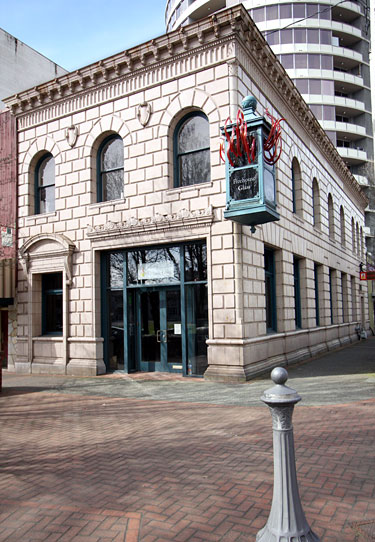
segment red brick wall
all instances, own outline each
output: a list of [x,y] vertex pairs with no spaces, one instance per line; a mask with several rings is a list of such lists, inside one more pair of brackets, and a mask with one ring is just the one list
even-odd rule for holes
[[7,111],[1,111],[0,114],[0,259],[16,257],[16,237],[15,233],[16,219],[16,201],[17,185],[16,181],[17,175],[16,146],[16,125],[14,117]]

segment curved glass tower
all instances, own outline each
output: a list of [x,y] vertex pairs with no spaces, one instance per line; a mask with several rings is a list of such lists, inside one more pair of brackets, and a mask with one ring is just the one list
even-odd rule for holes
[[[373,149],[369,58],[370,40],[370,0],[344,1],[326,0],[303,2],[246,0],[242,2],[304,98],[337,148],[339,153],[361,185],[368,186],[373,168]],[[218,10],[239,4],[241,0],[168,0],[166,8],[166,28],[170,31],[213,13]]]

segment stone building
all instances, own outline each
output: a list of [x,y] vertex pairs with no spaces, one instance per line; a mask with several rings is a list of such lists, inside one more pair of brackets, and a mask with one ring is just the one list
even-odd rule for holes
[[[359,264],[364,252],[364,212],[367,202],[356,181],[244,8],[239,5],[5,100],[17,120],[19,199],[18,343],[14,371],[94,375],[110,371],[169,371],[191,376],[242,381],[275,365],[290,363],[352,341],[357,321],[367,326],[367,291],[359,282]],[[229,117],[235,119],[240,104],[248,94],[257,98],[257,115],[282,118],[283,151],[275,167],[278,221],[256,225],[256,230],[224,216],[227,211],[226,167],[220,157],[221,130]]]
[[16,212],[17,160],[15,119],[10,114],[2,100],[10,95],[67,73],[64,69],[0,28],[0,186],[0,227],[1,231],[0,242],[0,367],[9,365],[13,367],[16,354],[17,320],[17,313],[15,292],[16,274]]

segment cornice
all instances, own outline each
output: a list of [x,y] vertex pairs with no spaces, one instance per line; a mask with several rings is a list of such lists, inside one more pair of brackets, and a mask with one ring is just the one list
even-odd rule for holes
[[[205,66],[233,59],[236,53],[234,49],[230,50],[231,43],[239,42],[247,54],[242,56],[241,62],[250,75],[252,62],[264,74],[291,114],[313,140],[332,167],[363,206],[367,207],[368,201],[357,182],[346,166],[339,154],[308,106],[243,6],[239,5],[219,12],[197,22],[105,59],[3,100],[17,118],[21,129],[31,126],[118,98],[201,69]],[[204,58],[199,62],[188,62],[192,55],[204,55],[210,48],[212,52],[209,59]],[[224,44],[228,48],[223,51]]]
[[[318,146],[323,155],[342,179],[346,181],[348,187],[352,194],[360,200],[364,209],[368,205],[368,200],[356,180],[347,167],[331,141],[294,84],[257,27],[243,7],[243,19],[233,17],[232,28],[237,29],[237,35],[241,44],[247,53],[246,58],[241,58],[241,64],[252,63],[256,64],[261,73],[266,73],[269,82],[288,108],[291,115],[295,117],[302,127]],[[251,74],[251,70],[247,69],[248,73]]]
[[213,15],[196,23],[156,38],[150,41],[54,79],[9,97],[3,100],[14,115],[18,117],[30,112],[39,110],[47,106],[56,105],[70,98],[79,98],[91,91],[99,92],[111,85],[123,82],[130,78],[147,74],[150,70],[159,68],[167,63],[175,62],[191,53],[193,49],[197,53],[206,49],[213,45],[219,45],[218,40],[225,39],[231,32],[230,20],[232,10],[228,10],[223,14]]

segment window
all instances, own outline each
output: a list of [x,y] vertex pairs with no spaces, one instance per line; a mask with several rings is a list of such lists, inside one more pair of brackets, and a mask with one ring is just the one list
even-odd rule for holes
[[342,299],[342,320],[343,322],[347,322],[349,321],[348,294],[348,277],[346,273],[341,273],[341,277]]
[[63,295],[62,288],[62,273],[51,273],[42,275],[42,335],[61,335],[63,330],[63,303],[62,299]]
[[330,193],[328,196],[328,231],[330,239],[334,240],[334,211],[332,195]]
[[354,276],[351,276],[350,280],[351,282],[351,291],[352,311],[352,321],[357,321],[358,317],[357,308],[357,297],[356,280]]
[[291,174],[292,178],[292,207],[293,213],[299,214],[301,217],[302,211],[302,187],[301,170],[298,161],[295,157],[292,162]]
[[356,252],[356,247],[355,230],[355,224],[354,219],[353,217],[351,222],[352,238],[352,249],[354,255]]
[[296,328],[302,328],[301,306],[301,302],[300,279],[300,267],[298,258],[294,257],[293,260],[293,273],[294,289],[295,311],[295,322]]
[[122,198],[124,190],[124,154],[123,141],[121,137],[116,135],[111,135],[103,141],[99,148],[97,158],[97,202],[114,200]]
[[329,269],[329,301],[330,319],[330,323],[333,324],[334,323],[333,300],[333,287],[334,273],[333,269]]
[[361,248],[359,240],[359,229],[358,222],[356,222],[355,228],[356,238],[356,242],[357,250],[356,253],[358,257],[360,254]]
[[314,277],[315,299],[315,316],[316,326],[320,326],[320,320],[319,301],[319,277],[321,273],[320,268],[321,270],[321,266],[320,266],[316,263],[314,263]]
[[210,181],[210,156],[209,133],[209,123],[207,118],[203,113],[195,112],[185,116],[177,125],[174,135],[174,186],[187,186]]
[[265,277],[266,323],[267,332],[277,331],[276,308],[275,267],[274,250],[265,247],[264,255]]
[[342,206],[340,206],[340,226],[341,244],[343,246],[345,246],[346,242],[345,229],[345,219],[344,210]]
[[319,185],[315,177],[313,180],[312,189],[312,195],[313,217],[313,223],[314,227],[320,229],[321,225],[320,203]]
[[35,172],[35,214],[42,214],[52,212],[55,210],[55,162],[53,156],[48,153],[41,158],[37,164]]

